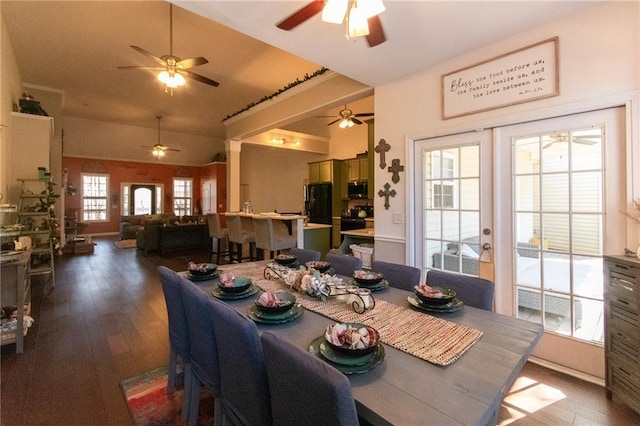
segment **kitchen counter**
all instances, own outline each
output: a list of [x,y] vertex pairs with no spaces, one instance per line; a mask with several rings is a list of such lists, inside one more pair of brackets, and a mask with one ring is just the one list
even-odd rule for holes
[[332,228],[332,225],[326,224],[308,223],[304,225],[304,230],[319,229],[328,229]]
[[342,231],[341,234],[347,236],[363,237],[368,238],[366,237],[373,239],[375,233],[374,228],[366,228],[362,229],[359,229],[346,231]]
[[302,246],[304,249],[317,251],[321,253],[321,258],[324,259],[325,254],[330,250],[331,232],[332,225],[313,223],[308,223],[303,227],[304,241],[304,245]]
[[374,242],[374,237],[375,233],[374,228],[365,228],[356,230],[342,231],[341,233],[344,237],[342,242],[338,249],[338,254],[351,254],[352,252],[350,245],[355,244],[361,245],[366,244],[372,246]]

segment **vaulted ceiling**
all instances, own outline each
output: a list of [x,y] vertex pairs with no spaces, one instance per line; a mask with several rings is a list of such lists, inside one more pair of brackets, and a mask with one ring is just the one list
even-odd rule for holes
[[[64,115],[146,127],[156,127],[156,116],[161,115],[164,129],[225,139],[224,118],[304,77],[312,74],[323,66],[368,85],[374,86],[398,79],[499,39],[592,6],[594,2],[559,1],[485,2],[481,1],[447,2],[385,0],[387,10],[380,16],[388,41],[370,49],[363,40],[344,40],[344,27],[322,22],[318,14],[290,32],[277,29],[274,25],[309,1],[176,1],[173,16],[173,53],[180,58],[203,56],[210,62],[192,69],[197,73],[219,82],[219,88],[193,81],[169,95],[150,72],[138,70],[118,70],[119,65],[155,65],[153,60],[129,47],[136,45],[158,56],[169,54],[169,4],[161,1],[5,1],[0,2],[3,21],[14,49],[23,81],[30,84],[64,91]],[[337,105],[324,115],[335,115],[343,105]]]

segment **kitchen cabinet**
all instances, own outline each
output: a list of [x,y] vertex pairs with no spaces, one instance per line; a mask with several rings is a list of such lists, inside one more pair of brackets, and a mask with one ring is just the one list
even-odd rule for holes
[[605,256],[605,343],[606,395],[609,400],[614,395],[640,414],[640,294],[640,260],[622,256]]
[[333,179],[333,160],[327,160],[322,162],[310,163],[309,166],[309,183],[332,183]]
[[361,158],[350,159],[346,160],[348,171],[348,181],[352,182],[355,181],[367,181],[369,176],[369,157],[359,157]]

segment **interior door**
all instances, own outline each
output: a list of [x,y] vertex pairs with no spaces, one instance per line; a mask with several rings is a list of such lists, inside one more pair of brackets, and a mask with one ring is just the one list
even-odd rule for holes
[[156,210],[156,200],[155,185],[131,185],[129,208],[130,210],[129,214],[134,215],[147,214],[155,214]]
[[491,190],[492,151],[491,146],[491,131],[486,130],[448,136],[419,140],[414,144],[415,178],[414,187],[417,195],[414,215],[417,235],[420,239],[416,241],[415,264],[423,270],[436,269],[468,275],[478,276],[493,280],[493,263],[492,248],[493,244]]

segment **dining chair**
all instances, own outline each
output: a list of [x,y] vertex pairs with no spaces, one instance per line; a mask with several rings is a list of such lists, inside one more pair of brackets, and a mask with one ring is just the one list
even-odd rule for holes
[[198,419],[201,385],[206,386],[211,392],[214,397],[214,417],[220,416],[219,399],[221,391],[218,355],[215,336],[212,321],[208,320],[211,316],[211,301],[205,292],[200,289],[192,282],[184,278],[180,277],[182,281],[180,288],[182,301],[186,315],[189,334],[191,362],[191,376],[189,394],[188,423],[191,426],[196,426]]
[[421,274],[421,270],[418,268],[410,266],[374,260],[371,267],[372,271],[382,273],[385,279],[389,284],[392,287],[398,288],[409,291],[414,291],[414,287],[420,283]]
[[297,260],[300,265],[304,265],[306,262],[313,261],[319,261],[321,257],[321,253],[317,251],[299,248],[292,248],[287,252],[291,255],[296,256]]
[[362,260],[356,257],[347,255],[339,255],[331,253],[326,253],[325,260],[329,262],[336,274],[341,275],[348,276],[352,276],[354,271],[362,269]]
[[214,299],[211,304],[211,317],[217,343],[220,379],[220,386],[219,411],[222,417],[222,424],[245,425],[268,425],[272,423],[269,390],[263,352],[257,328],[254,322],[250,320],[223,302]]
[[[255,253],[255,234],[251,217],[243,217],[239,214],[226,215],[228,231],[229,239],[229,257],[231,262],[238,261],[236,262],[241,263],[243,259],[247,259],[247,257],[243,257],[243,244],[249,243],[249,260],[255,260],[254,251]],[[248,222],[250,226],[246,226]]]
[[[216,264],[220,264],[220,256],[229,255],[229,234],[227,228],[222,228],[219,213],[210,213],[206,215],[209,232],[212,242],[211,262],[213,263],[214,255],[216,255]],[[227,249],[222,250],[223,242]],[[214,248],[214,239],[215,241],[215,251]]]
[[495,286],[493,282],[482,278],[457,274],[432,269],[427,272],[426,279],[426,283],[430,286],[439,286],[449,288],[455,291],[458,298],[466,305],[490,311],[493,311],[493,304],[494,290]]
[[279,230],[276,222],[282,221],[275,221],[271,218],[267,216],[253,216],[253,224],[255,232],[255,242],[256,248],[262,250],[262,258],[265,259],[266,255],[265,251],[269,253],[269,258],[273,258],[274,254],[284,250],[296,247],[297,240],[295,235],[290,235],[283,223]]
[[271,408],[274,426],[291,426],[321,424],[332,425],[360,425],[351,385],[347,377],[331,366],[298,347],[291,344],[275,334],[264,332],[261,337],[271,399]]

